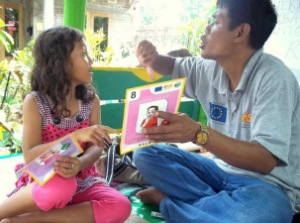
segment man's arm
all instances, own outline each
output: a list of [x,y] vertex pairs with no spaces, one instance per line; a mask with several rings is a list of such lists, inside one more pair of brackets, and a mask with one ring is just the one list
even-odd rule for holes
[[[278,159],[274,156],[265,148],[258,143],[254,142],[248,142],[231,138],[224,135],[210,128],[208,128],[210,134],[208,143],[203,147],[214,154],[229,164],[236,167],[258,172],[262,174],[266,174],[270,173],[277,163]],[[170,124],[165,126],[161,126],[156,128],[146,128],[141,131],[151,142],[195,142],[197,133],[200,128],[199,124],[195,122],[185,114],[174,114],[160,111],[155,113],[157,117],[168,120]]]
[[172,75],[172,73],[175,61],[175,58],[167,56],[159,55],[158,56],[152,65],[153,70],[160,74],[167,75]]
[[171,75],[173,70],[173,67],[175,62],[175,58],[166,56],[159,55],[152,43],[149,42],[145,40],[140,42],[138,46],[136,51],[136,55],[141,65],[146,68],[150,76],[153,71],[153,70],[160,74],[167,75]]
[[278,158],[276,157],[263,146],[256,142],[250,142],[234,139],[226,136],[208,127],[209,134],[210,134],[208,143],[203,147],[229,164],[236,167],[252,171],[258,172],[262,174],[269,174],[274,168],[278,162]]

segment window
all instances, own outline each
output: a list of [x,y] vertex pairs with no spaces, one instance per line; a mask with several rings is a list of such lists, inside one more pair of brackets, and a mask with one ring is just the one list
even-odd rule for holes
[[102,50],[103,49],[107,48],[108,32],[108,19],[107,17],[95,16],[94,17],[94,23],[93,28],[94,32],[98,32],[102,27],[103,31],[104,35],[105,33],[106,39],[106,40],[102,42],[100,46]]
[[109,42],[109,37],[110,15],[106,14],[97,13],[91,12],[87,12],[86,15],[86,29],[96,32],[103,28],[103,33],[104,33],[106,37],[106,41],[104,41],[101,45],[101,49],[106,48]]
[[[20,50],[22,46],[22,7],[17,5],[1,4],[0,12],[0,16],[1,18],[5,23],[6,24],[10,24],[14,26],[7,27],[6,26],[5,31],[11,35],[13,37],[14,41],[14,46],[12,46],[12,51],[15,50]],[[3,59],[7,57],[11,57],[13,55],[10,53],[6,53],[4,45],[3,47],[1,42],[0,60],[1,59]]]

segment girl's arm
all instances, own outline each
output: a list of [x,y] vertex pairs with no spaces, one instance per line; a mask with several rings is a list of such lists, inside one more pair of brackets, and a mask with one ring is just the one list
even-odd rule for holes
[[42,144],[42,120],[34,95],[28,94],[25,99],[23,105],[23,124],[22,145],[22,149],[25,163],[29,163],[47,150],[54,145],[63,140],[66,136],[59,139],[46,144]]
[[[23,127],[22,148],[24,156],[25,164],[30,162],[43,153],[51,147],[70,135],[69,134],[61,138],[54,141],[48,143],[42,144],[42,120],[37,104],[33,95],[28,94],[24,100],[23,109]],[[99,99],[97,96],[94,100],[94,104],[93,109],[91,116],[91,126],[87,128],[81,129],[73,133],[74,137],[80,142],[90,142],[98,147],[103,148],[105,147],[102,137],[106,138],[108,142],[111,142],[107,132],[114,132],[114,130],[108,127],[104,126],[100,126],[100,104]],[[97,155],[100,151],[96,151]]]
[[[93,144],[94,143],[89,143],[87,144],[88,148],[82,156],[78,158],[80,160],[81,166],[80,168],[81,170],[86,168],[90,166],[96,162],[98,160],[102,153],[104,147],[99,148],[98,146]],[[99,125],[101,125],[101,116],[100,101],[97,95],[95,96],[93,103],[93,107],[90,119],[90,126]]]
[[[61,156],[57,158],[57,162],[53,163],[56,170],[61,176],[65,178],[69,178],[73,177],[80,171],[94,164],[98,160],[101,155],[104,146],[95,145],[94,143],[88,143],[88,147],[84,154],[80,158],[74,157],[63,157]],[[112,142],[111,141],[106,131],[113,132],[115,131],[105,126],[101,126],[100,101],[98,97],[95,97],[93,104],[93,108],[90,119],[90,123],[91,127],[75,131],[74,134],[75,138],[77,138],[78,133],[82,134],[81,132],[89,128],[96,126],[98,126],[98,131],[100,128],[102,132],[100,137],[102,141],[102,136],[106,138],[108,142]]]

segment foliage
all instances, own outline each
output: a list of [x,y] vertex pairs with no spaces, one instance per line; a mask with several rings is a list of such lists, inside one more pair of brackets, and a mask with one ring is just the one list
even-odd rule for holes
[[34,43],[32,40],[24,49],[20,51],[16,51],[12,53],[13,59],[9,61],[6,59],[0,62],[0,81],[1,79],[0,88],[0,111],[1,115],[0,124],[0,128],[4,129],[9,135],[8,139],[4,142],[4,146],[9,146],[12,153],[17,153],[21,152],[21,136],[20,132],[22,121],[22,106],[24,97],[29,90],[29,78],[30,72],[33,67],[34,60],[32,51]]
[[11,26],[13,25],[5,24],[3,20],[0,19],[0,40],[5,47],[6,51],[9,52],[11,51],[11,46],[14,45],[14,41],[12,37],[13,36],[11,36],[6,32],[2,30],[5,27]]
[[201,53],[201,49],[199,48],[201,41],[201,37],[204,33],[205,27],[210,19],[212,15],[216,10],[216,6],[209,5],[205,7],[203,7],[202,14],[201,12],[202,17],[192,18],[190,18],[186,26],[178,28],[181,32],[181,37],[179,41],[180,44],[184,46],[193,56],[199,56]]
[[138,5],[139,7],[138,9],[141,22],[141,25],[147,25],[159,24],[159,25],[168,23],[167,19],[168,20],[174,20],[179,21],[182,23],[186,23],[190,19],[198,19],[202,17],[202,11],[198,9],[204,8],[206,4],[211,4],[212,0],[163,0],[165,1],[157,0],[148,1],[146,0],[141,0]]
[[103,34],[103,29],[98,30],[100,31],[95,32],[87,30],[84,33],[87,44],[89,48],[89,54],[92,58],[95,63],[100,66],[108,66],[112,59],[112,57],[114,54],[114,53],[111,47],[106,47],[108,48],[101,49],[101,43],[103,43],[106,39],[106,37],[104,33]]
[[179,29],[181,32],[181,37],[179,41],[180,44],[185,48],[194,56],[199,56],[201,53],[201,49],[199,48],[201,40],[200,37],[204,34],[205,22],[206,21],[201,20],[197,18],[198,19],[191,19],[188,24],[184,27],[179,28]]

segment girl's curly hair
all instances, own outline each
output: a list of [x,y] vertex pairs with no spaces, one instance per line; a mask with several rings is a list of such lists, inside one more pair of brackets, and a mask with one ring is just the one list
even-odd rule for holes
[[[75,44],[83,39],[83,34],[79,30],[69,27],[56,27],[47,30],[40,34],[40,35],[36,41],[34,49],[35,63],[31,78],[31,86],[32,90],[42,93],[48,96],[54,104],[51,109],[51,113],[56,116],[63,116],[61,115],[69,116],[70,112],[66,107],[66,97],[71,89],[71,83],[67,71],[70,61],[69,61],[71,52],[74,50]],[[94,99],[95,95],[95,90],[90,83],[76,86],[75,97],[86,102]],[[61,107],[57,108],[59,104]]]

